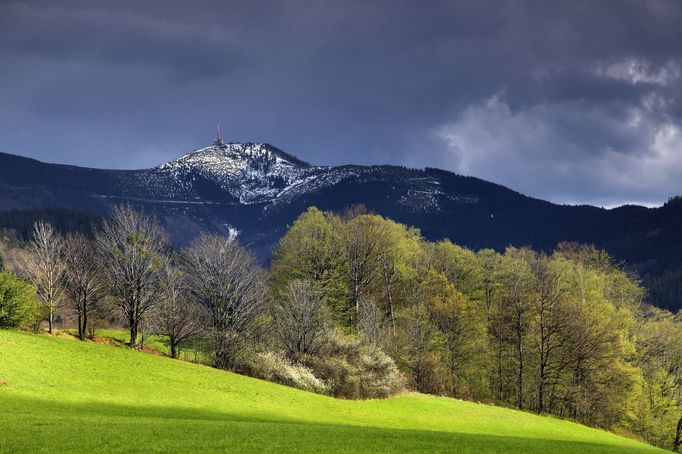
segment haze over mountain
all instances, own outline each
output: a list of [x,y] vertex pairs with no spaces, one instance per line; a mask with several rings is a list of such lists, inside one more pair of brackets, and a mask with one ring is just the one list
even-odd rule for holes
[[650,302],[675,309],[682,290],[676,283],[682,272],[682,202],[676,198],[659,208],[625,206],[610,210],[588,206],[559,205],[526,196],[505,187],[479,179],[431,168],[421,170],[395,166],[362,166],[352,165],[332,167],[311,165],[271,145],[262,143],[225,143],[219,138],[214,143],[154,168],[138,170],[106,170],[44,163],[20,156],[0,154],[0,210],[61,206],[106,216],[112,206],[119,203],[131,203],[160,217],[176,245],[184,245],[204,229],[233,235],[253,250],[264,263],[268,261],[273,247],[300,213],[314,205],[321,209],[339,211],[353,204],[364,204],[369,210],[409,225],[419,227],[426,238],[433,240],[445,238],[472,248],[493,248],[501,250],[510,245],[549,250],[564,240],[592,243],[609,251],[616,259],[626,261],[630,268],[640,273],[650,290]]

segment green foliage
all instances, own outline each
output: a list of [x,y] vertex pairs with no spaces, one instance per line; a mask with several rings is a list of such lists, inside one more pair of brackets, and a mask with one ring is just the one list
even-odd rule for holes
[[[213,352],[236,370],[301,389],[352,399],[371,399],[394,395],[406,388],[432,394],[451,396],[555,415],[602,428],[634,434],[660,446],[680,448],[682,436],[682,322],[671,314],[642,305],[644,293],[637,279],[617,265],[608,254],[592,246],[563,243],[551,255],[509,246],[502,254],[492,250],[473,251],[444,240],[433,244],[422,238],[420,232],[357,207],[338,215],[311,208],[300,216],[281,241],[273,257],[270,283],[253,258],[235,244],[217,236],[185,251],[186,275],[192,286],[192,299],[200,296],[219,322],[250,329],[224,330],[211,337]],[[159,268],[164,250],[153,254],[153,245],[133,231],[115,244],[136,249],[132,256],[146,258],[151,274]],[[238,279],[246,264],[253,267],[252,293]],[[248,297],[253,311],[240,312],[233,303]],[[127,265],[128,257],[119,256],[115,247],[111,256]],[[235,246],[242,256],[219,252]],[[247,326],[238,321],[239,313],[248,315]],[[122,294],[134,288],[135,284],[123,283]],[[224,305],[210,305],[225,297]],[[227,270],[238,274],[224,278]],[[110,228],[111,237],[120,231]]]
[[431,266],[440,271],[445,275],[450,283],[464,295],[473,300],[483,300],[483,269],[482,265],[474,252],[470,250],[456,245],[447,240],[436,243],[430,244]]
[[12,327],[32,325],[39,314],[39,306],[36,298],[35,291],[31,285],[25,282],[9,271],[0,271],[0,327]]
[[[661,392],[660,373],[645,371],[638,360],[637,333],[641,325],[643,291],[637,280],[619,267],[607,253],[592,246],[563,242],[552,255],[539,254],[527,248],[508,248],[502,255],[492,250],[471,251],[445,240],[433,244],[423,240],[418,231],[357,208],[340,217],[311,208],[297,220],[282,241],[273,261],[273,277],[278,287],[299,278],[316,281],[325,301],[336,315],[337,328],[360,337],[391,357],[406,377],[408,386],[418,391],[486,401],[568,417],[596,426],[637,432],[646,438],[654,425],[644,420],[659,411],[655,405],[642,405],[645,392]],[[329,369],[311,367],[332,376],[343,376],[344,362],[332,355],[316,361],[330,363]],[[360,302],[369,302],[380,314],[369,323],[362,318]],[[357,380],[347,379],[348,387],[340,395],[362,395],[352,388]],[[668,440],[675,425],[671,416],[665,423]],[[671,405],[666,414],[682,413],[682,406]],[[682,381],[669,386],[682,392]],[[659,436],[656,442],[665,445]]]
[[349,292],[343,280],[345,275],[344,264],[340,259],[337,249],[338,241],[335,226],[338,221],[333,215],[324,213],[312,206],[296,220],[287,233],[281,240],[273,255],[272,274],[274,294],[282,291],[288,282],[295,280],[303,280],[311,282],[314,287],[321,292],[325,301],[333,310],[339,320],[347,318],[346,309],[348,305]]
[[480,393],[480,389],[482,378],[479,373],[482,364],[479,360],[481,352],[485,350],[485,327],[482,319],[477,311],[474,303],[467,299],[452,286],[442,274],[439,278],[443,281],[439,284],[443,290],[432,299],[428,308],[430,318],[436,330],[434,334],[438,348],[435,352],[445,370],[444,387],[441,392],[448,395],[463,397],[472,397]]
[[325,214],[312,206],[297,219],[283,238],[273,256],[272,274],[275,281],[280,282],[297,279],[309,279],[316,282],[321,279],[325,272],[330,266],[330,258],[329,242],[332,234],[331,227]]
[[679,386],[682,379],[682,325],[679,319],[666,311],[654,310],[640,323],[637,333],[637,355],[641,376],[637,384],[640,394],[637,405],[633,410],[633,420],[632,427],[635,432],[644,434],[648,442],[667,448],[679,448],[681,435],[678,425],[682,419],[682,391]]

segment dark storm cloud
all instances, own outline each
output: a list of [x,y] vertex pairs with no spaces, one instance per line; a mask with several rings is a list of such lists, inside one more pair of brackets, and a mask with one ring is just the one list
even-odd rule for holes
[[682,5],[676,1],[481,1],[371,2],[271,1],[245,2],[33,1],[0,1],[0,150],[57,162],[124,168],[152,166],[210,142],[214,124],[219,121],[230,139],[271,142],[315,164],[386,163],[440,167],[497,181],[529,194],[562,202],[588,202],[610,205],[627,202],[658,203],[682,191]]

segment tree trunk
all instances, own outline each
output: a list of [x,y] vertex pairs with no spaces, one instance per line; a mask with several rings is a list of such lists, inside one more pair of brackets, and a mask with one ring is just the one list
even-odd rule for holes
[[177,358],[177,344],[174,339],[171,338],[169,341],[170,345],[170,354],[171,358]]
[[52,309],[49,310],[48,321],[48,331],[51,335],[52,334],[53,322],[53,313]]
[[82,335],[81,340],[83,340],[86,335],[87,331],[87,325],[88,321],[87,316],[87,310],[85,304],[83,307],[82,327]]
[[517,405],[519,409],[523,409],[524,389],[523,377],[524,371],[524,362],[523,339],[523,334],[521,326],[520,317],[517,323],[517,345],[518,361],[519,361],[517,382],[518,390],[518,398]]
[[524,367],[523,354],[520,350],[519,360],[519,364],[518,387],[518,408],[523,410],[523,404],[524,394],[523,396],[524,388],[523,379]]
[[78,336],[80,340],[84,340],[84,336],[82,320],[81,309],[80,311],[79,309],[77,318],[78,328]]
[[358,326],[357,325],[358,318],[359,314],[359,305],[360,291],[360,287],[359,283],[355,283],[353,293],[353,297],[355,305],[355,309],[354,314],[351,314],[351,326],[354,325]]
[[395,335],[396,331],[395,311],[392,301],[389,302],[390,308],[390,314],[392,329],[392,334]]
[[132,318],[130,320],[130,347],[136,349],[137,347],[138,329],[138,325],[136,321]]
[[229,370],[230,361],[228,352],[223,349],[226,347],[221,347],[223,348],[217,351],[216,350],[215,366],[220,369],[224,369]]
[[538,396],[538,413],[541,413],[545,411],[545,400],[547,377],[547,367],[549,363],[548,356],[549,358],[549,343],[545,334],[544,322],[541,322],[540,357],[539,379]]
[[541,359],[540,370],[540,376],[538,392],[538,413],[542,413],[544,411],[545,389],[545,380],[546,382],[545,373],[545,366],[543,363],[543,359]]
[[539,307],[539,326],[540,340],[539,344],[540,350],[539,378],[537,412],[541,414],[544,410],[545,378],[545,342],[546,338],[545,333],[545,310],[544,299],[541,299]]
[[[394,336],[396,332],[395,315],[394,310],[394,306],[392,294],[392,284],[393,278],[389,276],[384,279],[386,286],[386,295],[388,303],[390,320],[391,320],[392,333]],[[392,275],[395,275],[396,271],[395,270],[395,266],[393,266],[392,271]]]
[[515,301],[516,309],[516,319],[515,323],[516,345],[518,357],[518,375],[517,380],[518,392],[517,390],[518,398],[517,405],[519,409],[523,409],[524,401],[524,384],[523,380],[524,376],[524,346],[523,341],[525,332],[523,322],[523,310],[521,306],[521,301]]
[[682,444],[682,416],[681,416],[677,423],[675,437],[673,445],[672,451],[677,452],[679,452],[680,447]]
[[216,339],[215,367],[222,369],[229,369],[231,361],[230,360],[230,355],[228,341],[225,334],[224,328],[220,327],[218,329],[219,333]]
[[498,333],[497,340],[498,340],[497,351],[497,364],[498,386],[498,398],[501,402],[503,399],[503,379],[502,362],[503,352],[502,350],[503,346],[503,342],[501,333]]

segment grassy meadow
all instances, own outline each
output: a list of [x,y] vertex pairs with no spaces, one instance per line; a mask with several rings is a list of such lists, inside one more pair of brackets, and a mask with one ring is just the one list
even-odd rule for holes
[[[98,329],[96,332],[96,342],[120,346],[127,346],[130,341],[130,335],[128,330],[122,329],[113,329]],[[158,353],[166,355],[170,354],[167,337],[159,335],[152,335],[144,333],[144,351],[152,353]],[[203,364],[210,364],[212,356],[199,347],[196,352],[190,346],[178,348],[178,358],[186,361],[195,362]],[[67,330],[68,334],[76,335],[76,330]]]
[[639,442],[563,420],[447,398],[408,394],[384,400],[356,401],[334,399],[206,367],[116,346],[0,329],[0,452],[186,452],[190,451],[269,452],[552,452],[664,452]]

